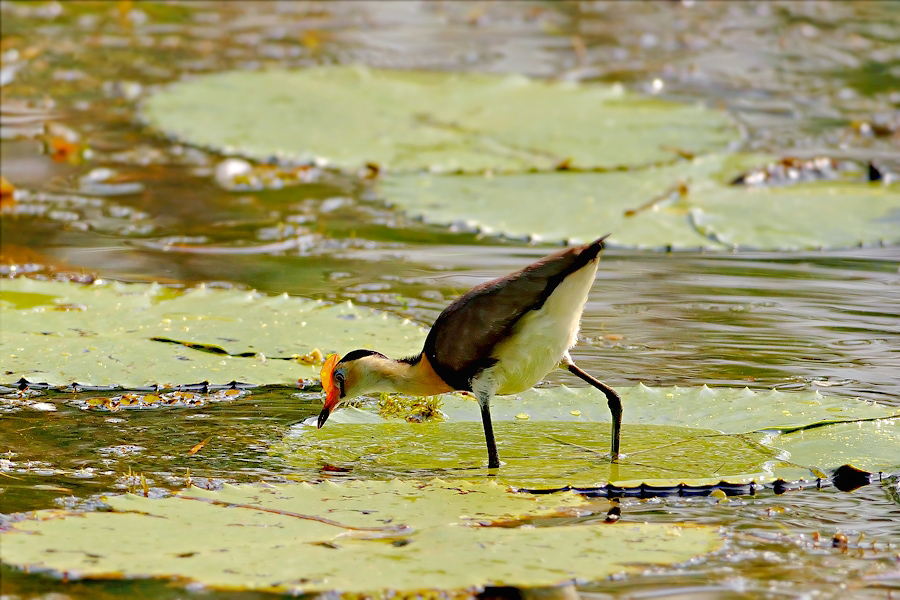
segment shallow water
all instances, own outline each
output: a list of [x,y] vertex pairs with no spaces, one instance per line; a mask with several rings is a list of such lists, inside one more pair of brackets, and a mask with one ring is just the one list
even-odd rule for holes
[[[885,170],[898,172],[897,131],[900,12],[893,3],[387,3],[70,3],[2,3],[3,98],[2,173],[20,189],[54,194],[55,213],[0,218],[4,273],[194,284],[208,282],[369,305],[428,325],[449,301],[475,283],[509,272],[549,252],[552,248],[425,225],[369,200],[354,177],[318,171],[309,183],[277,192],[225,192],[211,177],[218,157],[155,137],[135,121],[135,104],[152,86],[190,74],[230,69],[354,62],[387,67],[486,71],[621,82],[647,93],[662,80],[662,95],[724,105],[747,127],[746,149],[877,161]],[[630,384],[806,389],[900,405],[900,249],[887,247],[798,253],[663,253],[607,249],[585,312],[581,342],[572,354],[580,365],[614,386]],[[233,401],[188,408],[108,413],[77,408],[85,396],[48,392],[41,400],[55,404],[56,412],[38,412],[6,399],[0,418],[0,458],[12,462],[0,474],[0,512],[89,503],[92,495],[141,488],[140,473],[154,495],[194,482],[282,480],[293,473],[270,449],[291,425],[319,412],[320,393],[264,388]],[[580,586],[583,596],[730,598],[773,597],[889,597],[879,585],[900,586],[900,492],[894,479],[849,493],[827,490],[716,501],[712,499],[623,500],[623,521],[682,522],[720,525],[728,543],[723,550],[701,562]],[[153,582],[66,582],[1,569],[2,592],[28,599],[59,591],[72,598],[185,597],[184,589]],[[286,222],[308,237],[304,246],[273,254],[174,252],[166,243],[184,239],[214,250],[276,239]],[[85,191],[79,178],[97,167],[109,167],[141,186],[140,192],[93,196],[95,205],[65,203],[59,195]],[[38,134],[47,122],[65,126],[94,153],[82,160],[52,160]],[[852,548],[831,548],[834,533],[847,533]],[[887,128],[888,133],[867,135],[860,121]],[[251,598],[257,595],[204,593],[202,597]],[[560,371],[547,383],[576,383]],[[209,438],[202,450],[189,456],[190,448]]]

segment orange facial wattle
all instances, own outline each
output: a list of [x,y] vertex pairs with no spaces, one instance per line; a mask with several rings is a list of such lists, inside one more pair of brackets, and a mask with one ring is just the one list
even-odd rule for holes
[[326,360],[320,372],[320,376],[323,389],[326,394],[325,406],[331,410],[338,400],[339,390],[336,389],[333,382],[333,375],[334,369],[340,358],[338,354],[331,354]]

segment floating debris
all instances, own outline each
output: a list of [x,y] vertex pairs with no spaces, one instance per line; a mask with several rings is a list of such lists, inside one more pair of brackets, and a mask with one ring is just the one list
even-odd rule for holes
[[760,186],[780,186],[806,182],[843,180],[844,181],[857,181],[861,180],[874,181],[882,179],[882,173],[870,162],[865,165],[852,161],[820,156],[811,158],[802,158],[788,157],[751,170],[736,177],[729,183],[733,185]]
[[445,416],[441,411],[441,396],[423,397],[413,397],[394,394],[382,393],[378,401],[378,407],[379,415],[384,418],[399,418],[407,421],[419,423],[427,421],[443,421]]
[[146,394],[134,393],[127,393],[107,397],[101,396],[90,397],[75,401],[75,405],[84,410],[94,410],[116,412],[125,409],[142,409],[164,407],[198,407],[214,403],[234,400],[248,394],[247,390],[231,388],[233,389],[222,389],[205,393],[197,393],[185,391],[174,391],[166,393],[150,393]]
[[214,179],[219,186],[229,191],[248,191],[275,190],[296,185],[314,182],[318,180],[322,172],[320,168],[310,165],[254,164],[241,158],[228,158],[218,164],[215,169]]
[[144,190],[144,185],[140,182],[129,180],[129,177],[108,168],[95,168],[79,179],[79,191],[84,194],[94,196],[118,196],[138,194]]
[[7,208],[12,209],[16,202],[15,196],[16,192],[16,188],[4,176],[0,175],[0,212],[6,212]]

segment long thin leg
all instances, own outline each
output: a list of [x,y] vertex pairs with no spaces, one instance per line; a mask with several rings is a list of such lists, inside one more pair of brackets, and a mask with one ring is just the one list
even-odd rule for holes
[[495,441],[490,413],[490,395],[479,395],[478,399],[480,405],[485,437],[487,446],[489,463],[487,467],[493,469],[501,467]]
[[622,413],[622,406],[620,397],[614,390],[604,383],[598,380],[582,370],[570,359],[564,362],[566,367],[570,372],[596,388],[603,392],[608,401],[608,405],[612,415],[612,429],[611,452],[611,458],[613,462],[617,461],[619,456],[620,436]]

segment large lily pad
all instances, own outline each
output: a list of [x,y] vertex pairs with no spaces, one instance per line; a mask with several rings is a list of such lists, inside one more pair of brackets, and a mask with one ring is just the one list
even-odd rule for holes
[[143,106],[143,117],[153,126],[184,141],[262,160],[275,155],[296,159],[325,162],[340,168],[354,170],[373,162],[395,171],[429,169],[440,171],[516,171],[554,168],[563,163],[580,168],[613,168],[638,166],[670,161],[684,152],[695,154],[722,149],[739,138],[737,129],[725,113],[695,105],[667,102],[626,92],[621,86],[546,82],[514,76],[391,71],[339,66],[293,71],[237,72],[204,76],[172,85],[149,98]]
[[[625,422],[648,425],[666,425],[713,429],[727,433],[790,432],[808,426],[889,417],[897,410],[872,402],[838,396],[824,396],[817,391],[800,392],[756,391],[745,388],[678,387],[652,388],[638,383],[637,387],[617,387],[623,403]],[[560,421],[590,423],[611,421],[605,397],[593,388],[572,388],[560,386],[552,388],[535,388],[514,396],[495,397],[491,403],[491,414],[495,420],[520,420],[520,415],[527,415],[529,421]],[[451,420],[481,422],[478,402],[460,395],[444,397],[441,409]]]
[[[900,466],[895,429],[889,426],[892,409],[874,403],[839,397],[827,397],[815,392],[755,392],[748,389],[708,388],[649,388],[643,385],[619,389],[624,404],[623,455],[618,464],[608,462],[610,419],[605,397],[592,388],[536,388],[514,397],[496,397],[492,402],[492,414],[502,462],[497,480],[517,486],[594,486],[609,482],[645,482],[657,484],[769,481],[781,477],[807,477],[848,462],[872,469],[892,470]],[[275,450],[299,471],[314,474],[325,464],[348,468],[352,477],[403,477],[427,474],[463,479],[486,474],[486,452],[478,405],[473,399],[458,395],[445,395],[442,405],[445,421],[419,424],[383,419],[367,410],[345,409],[337,411],[320,431],[310,424],[298,426]],[[833,434],[843,428],[866,427],[865,443],[849,443]]]
[[389,591],[476,590],[486,585],[551,586],[576,580],[596,580],[617,572],[639,569],[644,565],[678,563],[716,549],[721,543],[713,528],[631,523],[526,528],[482,526],[588,509],[587,501],[572,494],[541,496],[513,495],[493,483],[391,482],[276,486],[228,486],[219,493],[188,489],[177,497],[155,501],[132,495],[107,499],[115,513],[88,513],[78,518],[49,511],[35,513],[32,519],[15,523],[1,536],[0,557],[7,564],[83,577],[156,577],[175,578],[216,588],[297,593],[323,591],[382,593]]
[[111,283],[90,285],[41,281],[19,278],[0,282],[0,309],[3,371],[0,382],[11,383],[23,376],[30,381],[61,385],[72,384],[138,386],[150,384],[179,384],[206,381],[223,384],[234,380],[259,384],[288,384],[317,375],[317,368],[290,358],[305,355],[317,348],[323,353],[354,346],[379,349],[399,355],[417,352],[424,339],[424,330],[417,325],[347,303],[335,305],[283,296],[270,297],[257,293],[199,287],[182,292],[157,285]]
[[589,240],[610,232],[609,244],[638,248],[783,249],[790,250],[829,247],[853,247],[861,244],[900,243],[900,184],[816,182],[782,186],[742,186],[726,184],[740,166],[764,162],[771,157],[714,155],[674,164],[631,171],[592,173],[559,172],[481,176],[396,175],[384,178],[380,195],[388,203],[435,224],[461,224],[490,233],[550,240]]
[[[763,481],[771,475],[766,463],[776,460],[777,451],[759,445],[752,437],[727,436],[713,430],[667,426],[626,425],[622,434],[627,453],[618,465],[611,465],[608,457],[610,440],[607,424],[498,421],[494,428],[503,465],[497,477],[501,482],[524,487],[574,485],[588,487],[601,485],[609,481],[640,481],[671,480],[714,483],[724,479],[737,482]],[[275,450],[287,451],[286,461],[301,472],[314,473],[324,464],[350,469],[353,476],[376,477],[402,477],[438,474],[444,478],[484,477],[487,473],[484,435],[480,423],[447,422],[419,425],[392,423],[360,425],[329,424],[317,432],[310,428]]]
[[826,427],[801,430],[781,437],[777,442],[779,446],[789,452],[792,461],[807,465],[817,465],[821,468],[832,467],[838,464],[850,463],[859,468],[872,471],[895,472],[900,469],[900,418],[858,422],[841,423]]

